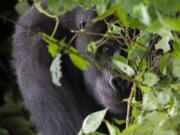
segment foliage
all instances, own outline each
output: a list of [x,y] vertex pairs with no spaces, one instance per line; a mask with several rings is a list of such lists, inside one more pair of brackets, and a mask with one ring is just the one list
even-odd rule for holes
[[[79,134],[85,134],[102,135],[104,134],[95,131],[99,126],[101,122],[105,122],[110,135],[175,135],[180,135],[180,52],[180,24],[180,0],[48,0],[48,11],[43,10],[38,3],[42,1],[36,0],[37,8],[43,13],[50,17],[54,18],[56,21],[55,31],[59,22],[58,22],[57,17],[79,6],[86,10],[92,8],[96,9],[98,16],[92,21],[95,22],[106,19],[110,15],[114,19],[107,23],[108,29],[100,41],[92,41],[88,44],[87,51],[93,55],[95,54],[99,44],[101,44],[104,40],[113,39],[117,40],[121,38],[126,46],[127,57],[119,55],[114,57],[110,63],[114,66],[117,71],[116,75],[128,80],[132,82],[134,87],[131,90],[131,98],[124,100],[128,102],[129,112],[132,108],[132,115],[127,114],[126,127],[122,132],[113,124],[103,119],[106,112],[106,110],[91,114],[85,120]],[[56,59],[60,57],[62,53],[68,54],[75,65],[82,70],[86,70],[90,64],[103,68],[102,66],[93,59],[89,59],[85,55],[80,53],[74,48],[70,47],[70,44],[64,43],[65,40],[59,41],[53,38],[53,32],[51,36],[45,34],[39,33],[45,41],[49,44],[48,49],[52,57],[55,58],[51,69],[54,82],[58,82],[62,76],[61,71],[56,71],[62,68],[57,66],[62,61]],[[5,117],[3,121],[0,122],[0,134],[7,135],[9,134],[8,129],[12,130],[13,126],[21,127],[21,129],[14,130],[15,134],[25,134],[33,135],[34,133],[30,130],[23,130],[32,126],[24,117],[14,115],[10,117]],[[5,104],[0,109],[0,115],[9,114],[22,113],[22,105],[20,101],[13,101],[13,96],[7,91],[4,97]],[[142,102],[136,101],[135,94],[140,90],[142,94]],[[89,34],[82,30],[77,31],[82,34]],[[114,120],[121,125],[124,121],[118,120]],[[15,107],[9,110],[9,106]],[[11,124],[7,123],[9,121],[13,122]],[[58,85],[62,84],[56,83]]]
[[[109,131],[110,135],[131,135],[129,134],[138,135],[152,135],[167,134],[176,135],[180,134],[180,83],[180,41],[179,37],[180,33],[180,18],[179,14],[180,8],[180,1],[176,0],[101,0],[82,0],[72,1],[74,0],[58,1],[48,0],[48,6],[51,13],[57,16],[75,8],[79,5],[86,10],[95,7],[98,15],[93,21],[96,22],[105,19],[109,16],[113,16],[115,18],[108,23],[108,31],[104,35],[100,41],[91,41],[88,46],[87,51],[94,55],[95,53],[99,42],[103,42],[103,38],[110,39],[116,39],[121,38],[126,46],[126,50],[128,55],[127,58],[120,56],[115,56],[111,63],[118,71],[118,75],[131,81],[136,86],[133,91],[141,90],[143,98],[142,103],[136,101],[135,94],[132,93],[132,100],[128,100],[128,106],[132,108],[132,116],[127,116],[126,123],[126,129],[122,131],[118,131],[117,127],[106,121],[105,122]],[[99,65],[92,60],[86,59],[80,62],[76,59],[75,65],[78,67],[84,63],[86,66],[87,61],[97,66]],[[77,56],[84,58],[79,55],[72,55],[71,52],[69,54],[72,60]],[[101,134],[94,132],[94,129],[92,129],[93,134]],[[78,32],[86,34],[83,30]],[[59,11],[59,7],[63,7],[63,9]],[[88,126],[91,123],[85,122]],[[93,117],[93,114],[88,117]],[[83,132],[83,127],[81,131]]]

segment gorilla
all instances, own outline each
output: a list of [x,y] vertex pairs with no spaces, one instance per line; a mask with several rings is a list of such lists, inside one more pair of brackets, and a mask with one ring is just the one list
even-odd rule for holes
[[[100,70],[96,67],[91,67],[86,71],[82,71],[75,67],[67,55],[63,53],[62,60],[62,70],[63,76],[61,80],[61,88],[53,84],[49,69],[53,59],[48,52],[47,45],[36,32],[42,32],[50,35],[52,32],[55,24],[54,20],[38,12],[34,6],[26,12],[19,20],[16,26],[14,35],[13,36],[13,48],[12,59],[13,66],[24,101],[26,107],[30,113],[31,119],[34,123],[38,132],[40,132],[44,135],[73,135],[77,134],[82,124],[83,120],[88,114],[99,110],[103,108],[109,108],[109,116],[113,117],[124,118],[126,114],[126,103],[122,102],[123,99],[128,97],[130,92],[130,83],[120,78],[115,78],[106,70]],[[55,35],[56,39],[60,40],[66,37],[66,42],[69,42],[74,35],[70,30],[78,30],[83,28],[86,32],[104,33],[108,30],[105,21],[100,21],[96,23],[92,23],[92,19],[97,16],[95,10],[90,10],[84,11],[82,8],[78,7],[77,8],[59,17],[60,23]],[[118,47],[119,45],[117,42],[108,40],[97,49],[97,55],[95,57],[96,61],[108,69],[112,69],[108,62],[102,59],[102,57],[111,60],[114,54],[121,54],[122,50]],[[96,35],[92,35],[78,34],[78,35],[71,45],[75,47],[79,52],[86,53],[87,44],[91,41],[98,41],[101,37]]]

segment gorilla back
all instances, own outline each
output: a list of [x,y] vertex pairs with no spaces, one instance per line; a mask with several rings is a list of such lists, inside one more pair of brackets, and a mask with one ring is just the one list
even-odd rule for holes
[[[55,21],[38,12],[34,7],[33,7],[21,17],[16,26],[16,30],[13,37],[13,66],[15,69],[19,85],[26,107],[30,112],[32,121],[35,123],[37,130],[41,132],[44,135],[75,135],[79,130],[85,116],[104,107],[109,107],[110,111],[123,117],[126,113],[126,104],[118,102],[128,97],[129,93],[128,89],[130,85],[125,81],[118,78],[114,78],[111,74],[106,71],[99,71],[95,66],[86,71],[80,71],[72,64],[67,55],[63,55],[62,61],[63,61],[62,65],[63,77],[61,80],[62,87],[57,87],[52,83],[49,69],[52,59],[47,50],[47,45],[36,32],[43,32],[51,35],[55,22]],[[73,10],[60,17],[60,23],[55,36],[59,40],[66,37],[67,43],[74,35],[70,32],[71,28],[76,30],[82,27],[87,31],[104,33],[106,30],[106,26],[103,21],[92,25],[91,20],[97,15],[93,10],[87,11],[83,11],[80,7]],[[76,38],[76,40],[71,44],[81,52],[85,52],[87,43],[92,40],[97,40],[101,37],[90,35],[85,36],[80,34]],[[114,53],[121,53],[115,42],[107,41],[108,42],[98,49],[99,54],[110,59]],[[98,57],[96,61],[100,61],[103,65],[108,67],[109,65]],[[112,52],[104,51],[108,46]]]

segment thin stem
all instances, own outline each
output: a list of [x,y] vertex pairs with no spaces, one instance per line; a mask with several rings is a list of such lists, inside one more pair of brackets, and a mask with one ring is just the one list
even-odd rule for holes
[[133,85],[131,89],[130,95],[128,101],[127,109],[126,122],[126,128],[130,127],[129,126],[129,122],[131,111],[131,105],[133,98],[136,88],[136,83],[133,83]]
[[55,22],[56,20],[55,26],[51,35],[52,39],[53,38],[57,30],[59,23],[59,19],[57,15],[54,15],[49,13],[44,9],[41,7],[41,0],[34,0],[34,4],[37,10],[41,13],[47,16],[47,17],[51,17],[49,18],[55,19]]

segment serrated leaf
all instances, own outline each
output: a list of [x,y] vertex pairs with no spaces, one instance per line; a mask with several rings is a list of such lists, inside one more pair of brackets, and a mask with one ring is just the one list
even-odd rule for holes
[[61,55],[59,52],[52,62],[51,67],[50,65],[50,70],[53,83],[58,86],[61,86],[60,80],[62,76],[61,67]]
[[95,112],[91,114],[86,117],[83,123],[82,128],[83,133],[90,133],[96,131],[102,122],[106,114],[108,109],[105,109],[97,112]]

